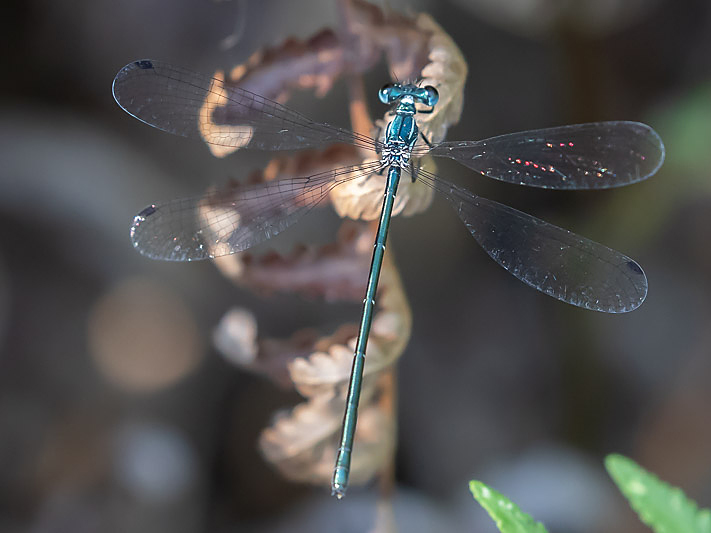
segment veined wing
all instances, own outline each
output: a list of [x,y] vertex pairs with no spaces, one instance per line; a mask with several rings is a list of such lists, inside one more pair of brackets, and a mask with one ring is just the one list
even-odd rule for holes
[[163,204],[149,206],[134,217],[130,233],[133,245],[139,252],[153,259],[173,261],[188,261],[206,259],[238,252],[271,238],[293,224],[315,206],[337,185],[375,171],[380,167],[380,163],[376,161],[362,165],[348,166],[307,177],[278,180],[251,186],[232,185],[221,190],[211,191],[202,196],[171,201]]
[[185,69],[154,60],[141,60],[130,63],[120,70],[113,81],[113,94],[116,101],[124,110],[141,121],[167,132],[186,137],[201,139],[210,144],[233,149],[246,147],[267,150],[293,150],[318,147],[335,142],[347,143],[375,151],[378,142],[366,136],[322,123],[315,122],[284,106],[238,87],[228,85],[221,80],[195,73]]
[[635,310],[644,300],[647,293],[647,279],[639,264],[619,252],[507,206],[475,195],[421,169],[418,178],[445,196],[476,240],[493,259],[520,280],[542,292],[565,302],[587,309],[611,313],[620,313]]
[[536,187],[556,189],[598,189],[622,186],[646,179],[658,170],[664,159],[665,149],[659,135],[647,125],[637,122],[618,121],[580,124],[508,134],[479,141],[444,142],[429,149],[420,148],[412,155],[429,155],[449,157],[487,177],[512,183]]

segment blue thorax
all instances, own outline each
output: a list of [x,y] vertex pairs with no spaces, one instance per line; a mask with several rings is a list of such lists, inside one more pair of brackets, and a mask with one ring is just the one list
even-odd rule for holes
[[414,116],[417,112],[415,104],[419,103],[429,106],[431,109],[419,112],[431,113],[438,100],[437,90],[433,86],[420,87],[410,84],[388,84],[379,90],[379,99],[386,104],[397,104],[394,113],[394,117],[387,127],[385,133],[385,141],[381,156],[382,166],[395,165],[405,169],[409,164],[410,156],[418,137],[419,131]]

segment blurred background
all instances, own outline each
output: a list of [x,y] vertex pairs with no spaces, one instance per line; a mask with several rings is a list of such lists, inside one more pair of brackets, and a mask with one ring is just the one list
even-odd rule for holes
[[[327,488],[288,483],[258,455],[256,440],[276,410],[296,404],[300,397],[236,367],[213,348],[212,331],[231,306],[249,308],[258,319],[259,334],[282,337],[309,325],[327,333],[342,322],[358,320],[359,305],[327,304],[286,295],[263,297],[232,285],[211,263],[169,264],[149,261],[132,250],[127,231],[133,215],[152,202],[203,192],[208,185],[242,177],[266,162],[265,154],[242,153],[223,159],[214,159],[204,145],[150,129],[124,113],[113,101],[110,82],[125,63],[149,56],[206,73],[243,63],[257,49],[337,25],[335,1],[79,0],[72,2],[31,0],[10,6],[4,18],[0,151],[0,532],[88,532],[366,531],[372,529],[377,496],[371,486],[353,490],[342,503],[329,497]],[[413,310],[413,335],[399,364],[395,518],[400,531],[496,531],[485,512],[472,500],[465,482],[476,477],[507,495],[555,532],[645,532],[605,473],[601,459],[611,451],[626,454],[708,507],[711,501],[711,144],[711,4],[704,0],[499,0],[389,1],[393,10],[429,12],[459,46],[469,65],[463,120],[449,131],[448,139],[477,139],[514,131],[594,120],[640,120],[656,128],[667,146],[667,160],[658,175],[625,189],[578,193],[532,190],[484,180],[453,164],[439,166],[439,173],[486,195],[615,248],[639,261],[650,279],[648,300],[632,314],[611,316],[575,309],[527,288],[485,256],[446,203],[436,201],[427,214],[395,220],[389,241]],[[314,118],[348,127],[345,84],[341,81],[322,100],[309,93],[297,94],[288,105]],[[308,225],[279,237],[281,244],[317,242]],[[389,75],[383,63],[364,78],[372,97]],[[227,50],[220,44],[237,30],[239,42]]]

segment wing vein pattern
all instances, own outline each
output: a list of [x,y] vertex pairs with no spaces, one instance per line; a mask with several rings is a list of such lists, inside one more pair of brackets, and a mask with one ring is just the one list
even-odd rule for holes
[[380,143],[366,136],[347,130],[314,121],[280,104],[236,86],[231,86],[223,81],[162,62],[151,60],[141,60],[128,64],[115,76],[112,92],[119,105],[132,116],[158,129],[181,136],[200,139],[210,144],[223,147],[271,150],[293,150],[322,147],[326,144],[340,142],[375,151],[379,149]]
[[588,309],[612,313],[628,312],[640,306],[647,294],[647,278],[638,263],[617,251],[505,205],[478,196],[420,168],[417,177],[447,198],[474,238],[495,261],[524,283],[560,300]]
[[149,206],[135,217],[130,232],[133,245],[144,255],[154,259],[177,261],[199,260],[239,252],[273,237],[296,222],[322,200],[336,186],[380,169],[380,162],[374,161],[369,163],[338,168],[308,177],[284,179],[251,186],[231,185],[221,189],[212,190],[201,196],[175,200],[159,205]]
[[451,158],[485,176],[510,183],[550,189],[601,189],[622,186],[644,180],[656,172],[664,160],[664,146],[658,134],[649,126],[636,122],[619,121],[582,124],[507,134],[479,141],[443,142],[431,148],[420,147],[412,154],[419,156],[425,154]]

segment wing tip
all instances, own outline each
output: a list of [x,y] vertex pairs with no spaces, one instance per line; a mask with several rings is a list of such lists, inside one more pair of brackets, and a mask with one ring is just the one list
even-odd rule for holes
[[173,262],[198,261],[208,259],[212,259],[221,254],[217,254],[196,234],[188,238],[180,239],[165,232],[166,222],[165,217],[170,217],[170,210],[151,204],[142,210],[134,217],[130,227],[129,235],[133,248],[146,258],[153,260]]
[[653,175],[660,169],[663,164],[665,160],[666,153],[666,149],[660,135],[654,129],[649,126],[646,127],[649,129],[650,138],[650,142],[655,145],[658,150],[658,160],[654,168],[650,171],[649,176]]
[[612,304],[606,308],[600,308],[588,307],[589,309],[612,314],[624,314],[635,310],[640,307],[646,299],[648,292],[648,283],[646,275],[640,265],[634,260],[627,258],[626,262],[622,264],[620,268],[624,271],[625,276],[629,279],[633,286],[633,295],[624,300],[619,298],[616,305]]
[[148,218],[158,212],[158,208],[153,204],[151,204],[135,215],[131,224],[129,233],[132,246],[136,250],[142,255],[150,259],[165,259],[165,257],[152,253],[143,246],[146,240],[142,225]]
[[641,266],[635,261],[629,258],[625,265],[628,270],[637,278],[634,283],[635,287],[638,291],[638,298],[630,304],[629,307],[622,311],[624,313],[632,311],[641,306],[646,299],[648,292],[648,281],[645,273]]
[[648,171],[644,175],[640,175],[636,181],[642,181],[656,174],[664,162],[666,154],[666,148],[658,132],[648,124],[636,121],[625,121],[625,124],[635,129],[631,132],[644,138],[654,148],[656,152],[648,156],[654,163]]
[[120,107],[130,114],[134,115],[122,104],[120,92],[118,87],[123,80],[135,70],[155,70],[156,62],[150,59],[142,59],[130,62],[120,69],[114,78],[112,84],[112,94],[115,100]]

